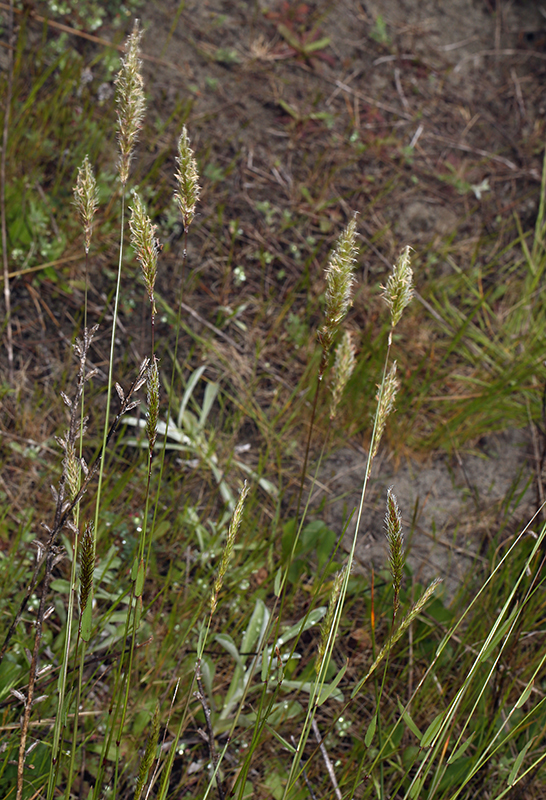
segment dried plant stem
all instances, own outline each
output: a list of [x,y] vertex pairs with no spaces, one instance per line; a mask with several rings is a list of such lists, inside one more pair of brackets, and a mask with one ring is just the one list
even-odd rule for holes
[[[135,407],[132,398],[135,392],[142,386],[143,380],[142,376],[143,366],[139,374],[131,386],[121,405],[120,410],[111,424],[106,440],[106,448],[101,448],[94,462],[89,468],[88,473],[77,494],[65,509],[58,520],[50,531],[47,542],[41,547],[42,553],[38,558],[32,577],[24,597],[6,635],[0,651],[0,664],[4,656],[10,641],[13,636],[33,592],[38,582],[39,575],[49,553],[55,542],[58,535],[65,525],[71,514],[86,492],[92,479],[98,470],[109,442],[117,430],[123,416]],[[146,360],[144,367],[148,365]]]
[[[29,673],[29,680],[23,717],[21,725],[21,732],[17,768],[17,789],[16,800],[22,800],[24,785],[24,774],[26,750],[26,744],[33,703],[39,652],[42,635],[44,617],[46,609],[46,604],[52,570],[58,556],[53,550],[49,550],[46,560],[46,569],[42,585],[40,601],[35,626],[34,644]],[[61,504],[62,504],[60,494],[57,509],[57,516],[60,516]]]
[[2,144],[2,152],[0,162],[0,209],[4,287],[4,295],[6,319],[6,344],[8,361],[9,381],[13,383],[14,358],[13,351],[13,333],[11,317],[11,298],[9,272],[8,248],[5,198],[6,176],[6,163],[12,94],[13,72],[13,31],[14,27],[13,16],[13,0],[10,0],[8,17],[7,86],[5,104]]
[[342,795],[338,785],[333,766],[320,733],[316,720],[312,719],[312,729],[319,747],[335,793],[337,800],[342,800]]

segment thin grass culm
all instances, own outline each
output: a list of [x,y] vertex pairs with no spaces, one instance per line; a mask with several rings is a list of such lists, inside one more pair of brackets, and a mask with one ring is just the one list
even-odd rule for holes
[[[121,68],[116,79],[117,134],[120,152],[118,165],[121,188],[121,208],[119,253],[113,313],[112,330],[111,334],[103,446],[106,450],[106,435],[109,425],[110,407],[113,382],[114,357],[120,293],[124,243],[125,213],[125,193],[133,152],[144,115],[145,102],[141,64],[139,57],[140,43],[142,35],[138,21],[135,21],[132,32],[129,36],[125,47],[126,58],[121,60]],[[98,523],[103,477],[103,466],[101,462],[98,481],[96,504],[95,529]]]
[[[326,282],[326,307],[324,315],[324,322],[317,332],[317,339],[322,350],[310,418],[296,510],[296,520],[299,519],[303,494],[303,489],[308,465],[311,442],[316,416],[318,398],[324,375],[329,362],[330,352],[342,322],[346,315],[352,302],[352,291],[355,279],[354,274],[357,254],[356,235],[356,213],[340,236],[334,249],[330,254],[325,272]],[[351,347],[347,344],[345,359],[348,367],[348,352]],[[337,379],[339,383],[339,369]]]

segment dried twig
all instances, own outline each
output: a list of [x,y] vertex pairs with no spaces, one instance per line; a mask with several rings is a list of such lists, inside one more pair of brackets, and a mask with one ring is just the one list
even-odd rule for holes
[[337,800],[342,800],[342,795],[338,785],[333,766],[328,754],[320,733],[316,720],[313,717],[312,724],[312,729],[318,744],[334,790]]
[[13,62],[13,28],[13,0],[10,0],[8,19],[8,39],[10,47],[8,51],[7,86],[5,104],[2,144],[2,151],[0,163],[0,213],[2,244],[2,251],[4,286],[4,293],[6,320],[6,343],[8,360],[9,380],[13,383],[13,369],[14,365],[13,348],[13,334],[11,316],[11,300],[9,276],[6,212],[5,203],[6,169],[6,157],[8,145],[8,137],[12,96]]

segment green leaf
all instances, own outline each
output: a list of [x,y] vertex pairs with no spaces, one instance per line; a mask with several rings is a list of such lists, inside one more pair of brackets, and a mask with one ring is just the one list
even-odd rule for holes
[[311,42],[305,43],[304,48],[305,55],[325,48],[330,44],[331,38],[327,36],[320,39]]
[[196,369],[189,378],[188,383],[179,408],[177,428],[182,428],[183,416],[190,398],[197,383],[208,366],[204,365]]
[[297,754],[297,749],[279,734],[274,727],[272,727],[266,720],[265,725],[267,729],[279,742],[287,751],[293,754]]
[[220,387],[218,383],[211,382],[207,384],[205,391],[198,424],[200,428],[203,428],[205,424],[213,404],[219,392]]
[[521,766],[527,752],[530,747],[534,742],[534,738],[527,743],[523,749],[517,756],[507,781],[508,785],[511,786],[516,782],[517,774]]
[[287,26],[280,22],[277,26],[278,31],[293,49],[300,53],[301,50],[301,46],[300,42],[297,37]]
[[480,661],[486,660],[503,638],[514,621],[514,617],[519,611],[518,606],[515,606],[510,615],[504,622],[499,625],[488,644],[487,644],[480,657]]
[[364,740],[365,746],[369,748],[373,740],[375,733],[377,722],[377,713],[374,713],[371,720],[366,732]]
[[[308,694],[312,693],[315,687],[315,681],[295,680],[290,680],[284,679],[280,685],[280,688],[285,691],[295,690],[298,691],[302,691]],[[332,687],[328,684],[324,688],[331,688],[330,695],[332,698],[338,702],[343,702],[344,698],[343,694],[337,687]]]
[[518,699],[515,706],[517,708],[521,708],[528,699],[534,687],[534,683],[530,683],[526,688]]
[[420,740],[422,739],[422,734],[414,721],[408,711],[404,707],[398,697],[397,701],[400,712],[403,720],[410,731]]
[[[242,640],[241,645],[241,651],[243,654],[258,650],[269,621],[270,614],[264,603],[261,599],[257,599],[252,615]],[[246,657],[243,655],[243,663]]]
[[445,717],[445,715],[442,711],[442,713],[438,714],[432,722],[428,727],[421,739],[421,747],[428,747],[432,742],[436,736],[441,727]]
[[143,589],[144,582],[145,576],[145,569],[144,560],[141,558],[138,568],[135,584],[135,595],[137,598],[141,597]]
[[281,589],[281,584],[283,571],[282,568],[279,568],[275,576],[274,585],[274,593],[276,597],[279,597]]
[[343,695],[339,692],[336,692],[337,687],[339,683],[345,674],[348,665],[346,663],[340,670],[337,675],[331,683],[323,685],[321,691],[318,701],[318,706],[322,705],[327,699],[336,693],[336,699],[340,700],[339,695],[341,694],[341,700],[343,699]]
[[232,657],[236,662],[240,669],[244,671],[244,665],[243,661],[231,636],[227,634],[215,634],[214,640],[220,644]]
[[213,681],[215,670],[214,662],[207,656],[203,656],[200,664],[200,668],[203,681],[210,703],[212,704],[213,700]]
[[418,800],[421,798],[421,790],[425,780],[425,776],[421,776],[416,778],[414,782],[411,786],[409,792],[409,797]]
[[326,607],[320,607],[313,610],[304,618],[299,622],[285,631],[277,641],[275,646],[280,647],[284,644],[294,638],[299,637],[302,633],[320,622],[326,612]]
[[476,732],[472,732],[468,739],[450,755],[447,762],[448,764],[452,763],[461,757],[465,752],[472,742]]

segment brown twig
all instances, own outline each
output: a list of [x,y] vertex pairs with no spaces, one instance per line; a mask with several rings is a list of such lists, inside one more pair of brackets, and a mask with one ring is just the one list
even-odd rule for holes
[[[13,49],[8,49],[7,87],[5,105],[2,145],[2,151],[0,163],[0,212],[2,243],[2,251],[4,286],[4,295],[6,319],[6,342],[8,362],[9,380],[13,384],[13,370],[14,366],[13,347],[13,334],[11,316],[11,298],[9,276],[7,230],[5,199],[6,173],[6,158],[8,143],[8,137],[12,96],[13,68]],[[8,36],[9,44],[13,46],[13,0],[10,0],[10,4],[5,8],[9,11],[8,18]]]

